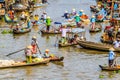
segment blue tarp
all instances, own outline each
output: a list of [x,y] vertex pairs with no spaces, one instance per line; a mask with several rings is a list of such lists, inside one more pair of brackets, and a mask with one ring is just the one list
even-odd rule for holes
[[77,28],[72,28],[71,32],[76,33],[86,32],[85,31],[85,29]]

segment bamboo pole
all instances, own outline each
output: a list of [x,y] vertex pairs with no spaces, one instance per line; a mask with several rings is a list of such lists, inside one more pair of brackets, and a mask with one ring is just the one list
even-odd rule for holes
[[112,7],[111,12],[111,18],[113,18],[113,14],[114,8],[114,0],[112,0],[112,4],[111,9]]

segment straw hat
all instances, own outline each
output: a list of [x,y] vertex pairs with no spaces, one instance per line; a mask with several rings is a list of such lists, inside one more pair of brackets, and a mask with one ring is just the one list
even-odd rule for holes
[[76,14],[76,16],[79,16],[79,14]]
[[48,52],[49,52],[49,49],[44,50]]
[[82,14],[85,15],[85,13]]
[[75,8],[71,9],[74,11],[75,11]]
[[26,47],[29,49],[31,49],[33,47],[30,45]]
[[50,18],[50,16],[47,16],[47,18]]
[[68,11],[65,11],[65,13],[68,13]]
[[15,24],[18,26],[19,26],[19,24]]
[[92,16],[92,18],[95,18],[95,16]]
[[36,39],[36,36],[31,37],[34,39]]
[[66,28],[68,26],[64,25],[63,24],[63,28]]
[[115,50],[112,46],[109,50],[114,51]]
[[83,10],[79,10],[82,12],[83,12]]
[[43,14],[46,14],[45,10],[44,12],[43,10]]

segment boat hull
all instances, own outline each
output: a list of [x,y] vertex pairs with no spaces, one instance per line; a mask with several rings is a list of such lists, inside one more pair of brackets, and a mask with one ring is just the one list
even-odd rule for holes
[[13,33],[16,34],[22,34],[27,33],[31,31],[31,29],[27,29],[24,31],[19,31],[13,30]]
[[[87,41],[79,41],[78,44],[82,47],[88,49],[96,50],[103,51],[109,51],[110,48],[114,46],[107,44],[98,43]],[[120,52],[120,48],[114,48],[115,50],[115,52]]]
[[115,71],[120,70],[120,67],[112,67],[110,68],[109,66],[105,66],[99,65],[99,66],[102,70],[109,71]]
[[31,63],[26,63],[14,65],[2,66],[0,66],[0,69],[9,68],[20,67],[29,66],[33,66],[37,65],[46,64],[49,62],[49,59],[44,59],[43,61]]

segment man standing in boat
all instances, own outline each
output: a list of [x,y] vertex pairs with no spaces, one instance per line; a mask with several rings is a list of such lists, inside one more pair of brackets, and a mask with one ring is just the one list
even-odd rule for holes
[[91,16],[93,17],[90,19],[90,21],[92,24],[91,23],[91,27],[94,31],[95,26],[95,22],[96,22],[95,16]]
[[69,29],[65,28],[67,27],[65,24],[61,30],[62,34],[61,43],[64,44],[67,42],[66,39],[66,34],[67,32],[71,32],[71,29],[67,28]]
[[65,19],[69,19],[70,17],[68,11],[65,11],[64,15],[61,17],[65,17]]
[[51,24],[52,21],[50,17],[48,16],[46,19],[46,32],[49,32]]
[[80,10],[79,13],[80,18],[81,17],[83,13],[83,10]]
[[110,67],[114,66],[114,62],[115,58],[114,48],[110,48],[109,51],[109,56],[108,61],[109,67]]
[[81,18],[80,20],[79,14],[75,14],[77,15],[74,17],[77,27],[80,27],[81,23],[80,24]]

